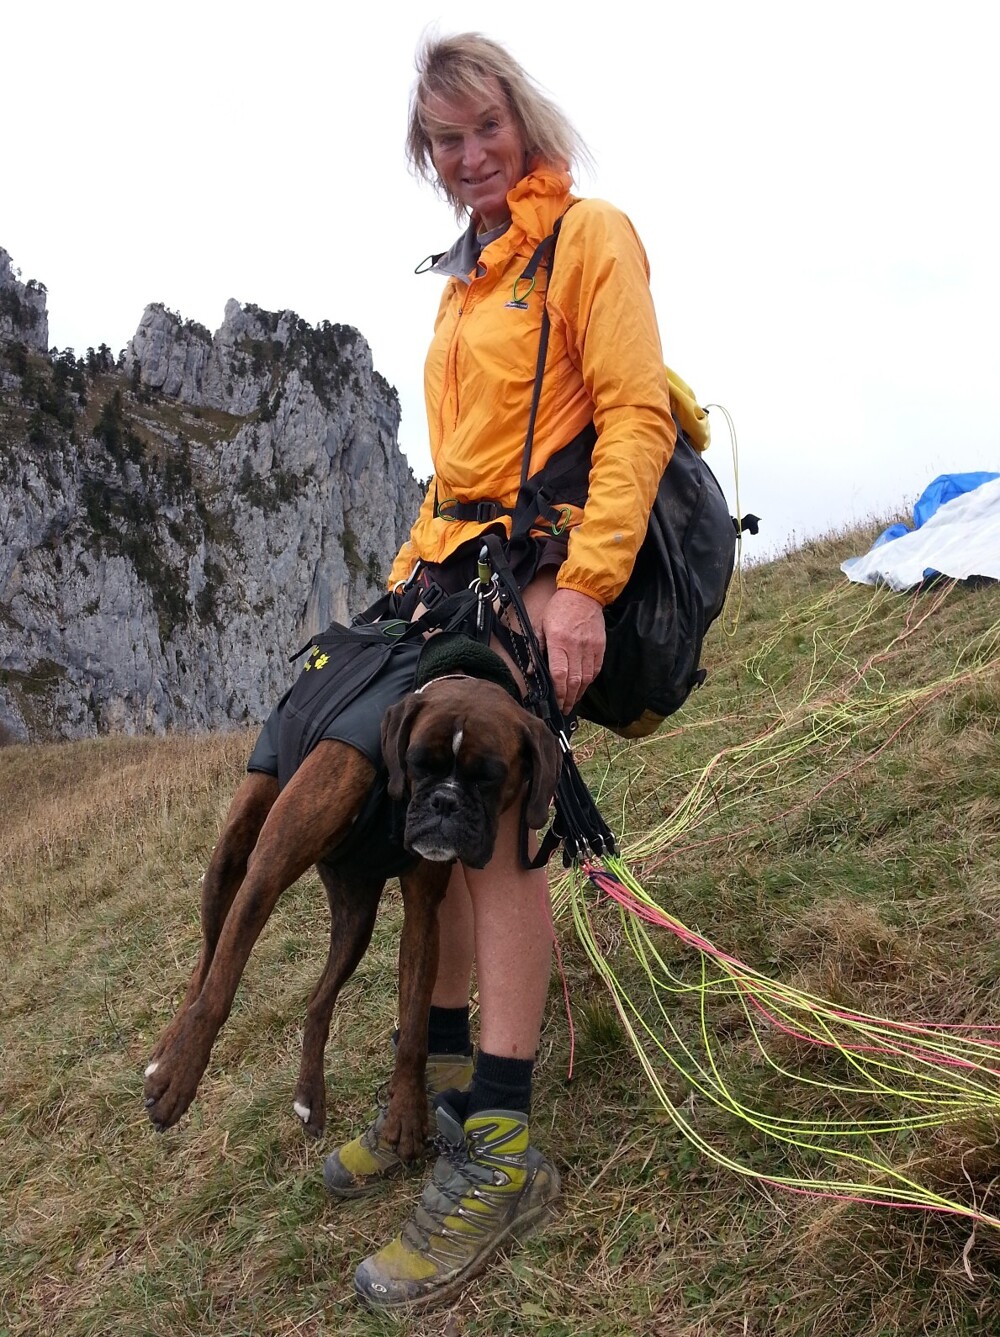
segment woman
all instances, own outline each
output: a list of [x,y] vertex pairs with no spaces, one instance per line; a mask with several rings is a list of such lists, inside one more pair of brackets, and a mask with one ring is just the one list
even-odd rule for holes
[[[568,169],[583,148],[571,125],[500,45],[475,33],[427,42],[417,57],[418,78],[411,101],[408,152],[417,173],[436,183],[469,227],[433,269],[448,276],[426,365],[425,386],[434,476],[411,535],[393,565],[390,584],[406,578],[420,558],[422,577],[452,589],[469,582],[483,530],[503,524],[518,492],[544,302],[551,327],[531,462],[532,474],[592,423],[597,433],[585,507],[556,501],[561,523],[537,534],[516,569],[529,617],[544,648],[562,711],[570,713],[600,669],[604,650],[603,609],[626,584],[675,435],[644,252],[628,218],[603,201],[575,201]],[[545,873],[522,870],[518,856],[516,811],[511,808],[500,830],[493,861],[482,871],[456,866],[440,914],[440,956],[430,1020],[428,1090],[433,1097],[448,1088],[437,1122],[449,1144],[402,1233],[357,1268],[356,1288],[363,1299],[375,1306],[423,1306],[451,1298],[507,1238],[524,1233],[549,1213],[559,1190],[558,1173],[528,1139],[532,1073],[550,974],[551,934]],[[381,1115],[364,1134],[328,1157],[324,1178],[334,1197],[357,1197],[404,1167],[379,1137]],[[563,217],[548,293],[543,269],[532,286],[518,281],[531,255]],[[480,1010],[479,1052],[473,1066],[469,1029],[470,976],[476,962]],[[469,503],[495,501],[493,521],[470,519]]]

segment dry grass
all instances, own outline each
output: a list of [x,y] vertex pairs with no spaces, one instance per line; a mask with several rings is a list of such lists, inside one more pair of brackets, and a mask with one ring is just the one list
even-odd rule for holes
[[[245,762],[252,745],[251,735],[236,733],[210,738],[176,736],[165,739],[109,738],[75,745],[13,746],[3,750],[5,822],[0,830],[0,941],[10,954],[24,934],[40,925],[45,936],[134,881],[138,870],[171,883],[189,876],[213,841],[229,798],[224,786]],[[146,896],[146,885],[135,889]]]
[[[327,1056],[331,1125],[320,1144],[307,1141],[290,1109],[304,1004],[325,955],[324,896],[312,877],[286,894],[259,943],[195,1104],[177,1129],[157,1137],[141,1111],[141,1072],[154,1039],[177,1003],[196,952],[198,881],[252,741],[243,733],[208,738],[104,739],[95,743],[0,750],[4,815],[0,856],[0,1334],[310,1334],[395,1334],[397,1323],[359,1311],[350,1293],[353,1264],[397,1227],[414,1189],[400,1183],[372,1202],[332,1207],[321,1188],[322,1157],[365,1117],[388,1062],[400,906],[389,894],[370,950],[338,1006]],[[577,1027],[576,1076],[567,1084],[568,1038],[558,981],[553,982],[539,1068],[534,1137],[554,1155],[564,1179],[565,1208],[553,1227],[492,1268],[453,1308],[403,1326],[406,1332],[467,1337],[520,1333],[674,1337],[877,1337],[1000,1332],[997,1237],[960,1219],[793,1197],[734,1177],[683,1142],[655,1103],[600,986],[566,923],[560,931]],[[1000,1012],[1000,863],[1000,677],[990,669],[941,691],[901,731],[826,737],[745,787],[737,760],[720,767],[699,822],[648,858],[647,888],[686,923],[756,964],[819,993],[879,1012],[944,1021],[997,1019]],[[708,684],[667,732],[634,746],[591,732],[577,749],[611,823],[633,842],[662,824],[713,754],[796,712],[811,691],[835,695],[865,658],[895,645],[879,667],[890,687],[932,684],[984,653],[968,647],[1000,619],[998,590],[954,590],[908,639],[894,640],[929,604],[844,587],[836,567],[865,537],[832,538],[745,574],[738,627],[711,633]],[[892,1155],[952,1194],[997,1208],[998,1130],[983,1122],[899,1139]],[[709,1110],[691,1106],[703,1135],[759,1166],[781,1154]],[[601,940],[625,979],[642,988],[613,913],[596,912]],[[718,1035],[739,1083],[763,1080],[744,1060],[740,1028],[721,1015]],[[686,950],[671,941],[663,950],[684,970]],[[851,627],[850,656],[832,653]],[[777,1096],[812,1108],[793,1088]]]

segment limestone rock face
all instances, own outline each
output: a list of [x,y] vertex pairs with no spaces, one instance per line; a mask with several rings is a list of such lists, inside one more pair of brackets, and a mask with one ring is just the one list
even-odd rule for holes
[[313,329],[291,312],[269,313],[231,301],[216,336],[158,306],[149,306],[118,367],[107,357],[30,354],[18,344],[0,341],[0,370],[8,379],[0,404],[0,739],[77,738],[110,731],[135,733],[259,723],[299,670],[287,658],[332,620],[344,621],[378,596],[391,560],[409,531],[422,493],[397,445],[399,411],[396,393],[372,367],[370,349],[356,329],[326,324]]
[[22,284],[16,275],[10,255],[0,246],[0,341],[16,341],[35,351],[46,352],[48,348],[48,320],[45,286],[32,279]]

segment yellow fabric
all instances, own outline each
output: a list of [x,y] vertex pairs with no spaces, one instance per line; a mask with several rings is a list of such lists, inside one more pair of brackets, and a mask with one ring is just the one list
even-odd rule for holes
[[669,384],[671,405],[675,417],[692,447],[699,452],[704,452],[710,444],[710,426],[706,410],[699,405],[692,389],[669,365],[666,369]]
[[423,1281],[436,1275],[439,1269],[435,1260],[404,1243],[400,1236],[396,1236],[374,1256],[374,1260],[381,1274],[395,1280]]
[[639,739],[647,737],[656,732],[665,721],[666,717],[649,710],[645,710],[638,720],[626,725],[612,727],[611,731],[621,737],[628,739]]
[[542,168],[527,175],[510,193],[511,227],[482,251],[483,274],[468,285],[451,278],[443,295],[425,368],[425,391],[434,477],[410,536],[392,566],[390,585],[406,578],[418,557],[439,563],[487,526],[473,522],[449,521],[433,515],[435,501],[494,499],[511,508],[516,496],[535,373],[546,271],[539,269],[533,292],[515,283],[539,243],[564,212],[548,304],[551,328],[531,465],[532,474],[593,420],[597,433],[586,509],[571,511],[568,555],[556,583],[609,604],[625,585],[645,531],[651,504],[676,438],[667,379],[649,286],[646,254],[627,216],[602,200],[573,201],[567,175]]

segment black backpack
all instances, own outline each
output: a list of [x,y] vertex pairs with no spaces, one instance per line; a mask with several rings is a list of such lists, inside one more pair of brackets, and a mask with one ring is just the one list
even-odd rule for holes
[[607,644],[602,669],[577,708],[580,716],[629,736],[643,736],[654,731],[664,718],[678,710],[707,673],[700,663],[703,639],[708,628],[721,613],[735,562],[736,529],[721,488],[703,459],[679,430],[674,453],[660,481],[646,534],[627,584],[615,601],[605,609]]

